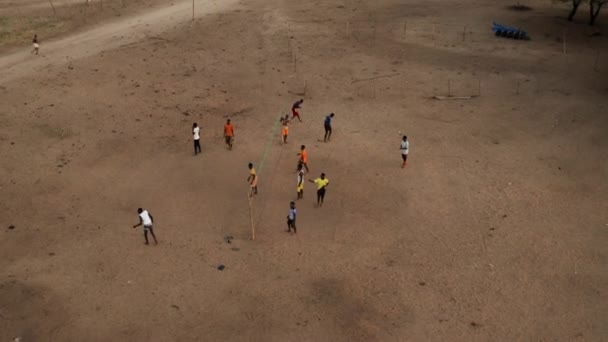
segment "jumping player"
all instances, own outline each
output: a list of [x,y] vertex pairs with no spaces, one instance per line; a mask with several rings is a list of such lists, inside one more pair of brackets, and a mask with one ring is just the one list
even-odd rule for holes
[[298,164],[301,165],[299,164],[303,165],[306,170],[307,173],[309,173],[309,168],[307,164],[307,154],[306,147],[305,145],[301,145],[301,152],[297,154],[300,158],[299,157]]
[[305,100],[301,99],[297,101],[292,105],[292,120],[297,117],[300,122],[302,122],[301,118],[300,117],[300,112],[301,106]]
[[139,209],[137,210],[140,222],[137,224],[133,226],[133,228],[137,228],[139,226],[143,224],[144,229],[144,233],[145,243],[147,246],[149,244],[148,237],[148,233],[149,231],[154,240],[156,246],[158,244],[155,235],[153,231],[153,218],[151,214],[150,215],[148,211],[141,208],[137,208]]
[[325,117],[324,124],[325,133],[324,138],[324,142],[326,142],[330,141],[331,136],[332,132],[332,128],[331,123],[333,116],[334,118],[334,113],[331,113]]
[[258,178],[255,170],[252,163],[248,164],[249,171],[249,175],[247,179],[249,183],[251,188],[250,197],[254,196],[252,195],[257,195],[258,192],[257,187]]
[[296,233],[297,235],[296,224],[296,209],[294,201],[290,202],[290,207],[289,212],[287,218],[287,222],[288,228],[287,232],[291,232],[292,228],[295,235]]
[[233,143],[234,137],[234,127],[231,123],[231,119],[227,119],[227,121],[225,125],[224,126],[224,134],[225,140],[229,150],[232,150]]
[[405,168],[407,164],[407,160],[409,149],[409,143],[407,139],[407,136],[404,135],[401,142],[401,147],[400,145],[402,160],[403,160],[402,164],[402,168]]
[[316,184],[317,186],[317,203],[319,207],[322,207],[327,186],[328,186],[329,182],[330,181],[326,178],[324,173],[322,173],[319,178],[318,178],[314,180],[310,179],[309,181]]

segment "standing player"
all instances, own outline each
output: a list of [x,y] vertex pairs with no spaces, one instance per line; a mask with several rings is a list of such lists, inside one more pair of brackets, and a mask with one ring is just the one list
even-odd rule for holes
[[36,56],[37,55],[39,54],[39,41],[37,35],[34,35],[32,42],[33,44],[33,51],[32,49],[31,53],[32,55],[35,51]]
[[297,198],[298,200],[303,198],[304,178],[303,179],[304,173],[304,172],[302,168],[302,164],[298,164],[297,173]]
[[139,223],[133,226],[133,228],[137,228],[139,226],[143,224],[144,229],[144,233],[145,243],[147,246],[149,244],[148,239],[148,231],[149,231],[154,240],[154,241],[157,246],[157,240],[153,231],[153,218],[151,214],[150,215],[148,211],[141,208],[138,208],[138,214],[140,221]]
[[200,137],[200,127],[198,127],[197,123],[193,123],[192,129],[194,145],[194,151],[195,155],[201,152]]
[[302,122],[301,118],[300,117],[300,112],[301,106],[305,100],[301,99],[297,101],[292,105],[292,120],[297,117],[300,122]]
[[296,209],[294,201],[290,202],[290,209],[287,218],[287,222],[288,228],[287,232],[291,232],[291,229],[293,229],[294,234],[297,234],[296,225]]
[[307,153],[305,145],[301,145],[301,152],[297,154],[300,157],[297,164],[302,165],[305,167],[307,173],[309,173],[309,169],[307,163]]
[[249,183],[251,188],[250,197],[254,196],[252,195],[257,195],[258,192],[257,187],[258,178],[255,170],[252,163],[248,164],[249,171],[249,175],[247,179]]
[[231,123],[231,119],[227,119],[227,121],[224,127],[224,134],[225,140],[229,150],[232,150],[233,143],[234,137],[234,127]]
[[318,178],[314,180],[310,179],[309,181],[316,184],[317,186],[317,203],[319,207],[322,207],[327,186],[328,186],[329,182],[330,181],[326,178],[324,173],[322,173],[319,178]]
[[402,164],[402,168],[406,168],[405,167],[407,164],[407,160],[409,149],[409,143],[407,139],[407,136],[404,135],[401,142],[401,147],[400,145],[402,160],[403,160]]
[[330,141],[332,130],[331,121],[334,116],[334,113],[331,113],[325,117],[324,126],[325,131],[324,142],[326,142]]

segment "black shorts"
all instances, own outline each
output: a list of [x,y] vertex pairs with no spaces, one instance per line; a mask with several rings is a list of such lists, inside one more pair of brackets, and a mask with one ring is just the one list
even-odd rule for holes
[[232,141],[232,136],[226,136],[225,138],[226,144],[230,144]]
[[402,154],[402,158],[404,162],[405,161],[407,160],[407,154]]
[[287,221],[288,227],[293,228],[295,228],[295,220],[292,220],[288,219]]
[[323,189],[318,189],[317,194],[319,197],[324,198],[326,190],[325,188],[321,188]]
[[332,129],[331,125],[325,124],[324,127],[326,132],[331,132],[332,130]]

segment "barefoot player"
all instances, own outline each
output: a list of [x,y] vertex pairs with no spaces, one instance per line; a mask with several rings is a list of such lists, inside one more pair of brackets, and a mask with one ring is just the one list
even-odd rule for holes
[[402,139],[400,149],[401,149],[402,163],[402,168],[405,168],[407,164],[407,160],[409,149],[409,143],[407,139],[407,136],[404,135]]
[[300,117],[300,112],[301,106],[305,100],[301,99],[297,101],[292,105],[292,120],[297,117],[300,122],[302,122],[301,118]]
[[332,130],[331,122],[334,116],[334,113],[331,113],[325,117],[324,124],[325,133],[324,138],[324,142],[326,142],[330,141]]
[[319,178],[318,178],[314,180],[310,179],[309,181],[317,185],[317,203],[319,207],[322,207],[324,201],[324,197],[326,192],[326,189],[330,181],[326,178],[324,173],[322,173]]
[[157,244],[157,240],[153,231],[153,218],[151,214],[146,210],[139,208],[138,211],[137,210],[140,222],[137,224],[133,226],[133,228],[137,228],[138,226],[143,225],[144,229],[144,233],[145,243],[147,245],[149,244],[148,237],[148,233],[149,231],[154,240],[155,244]]
[[258,178],[255,170],[252,163],[248,163],[249,175],[247,179],[249,183],[251,188],[250,197],[254,196],[252,195],[257,195],[258,192],[257,187]]
[[299,165],[303,165],[306,170],[307,173],[309,173],[309,168],[307,164],[307,154],[306,147],[305,145],[301,145],[301,152],[297,154],[300,157],[298,163]]
[[295,235],[296,233],[297,235],[296,224],[296,209],[294,201],[290,202],[290,209],[287,218],[287,222],[288,228],[287,232],[291,232],[292,228]]
[[227,119],[227,121],[224,127],[224,133],[225,141],[227,145],[229,150],[233,150],[232,149],[234,137],[234,127],[230,119]]
[[303,179],[304,174],[303,167],[302,169],[302,164],[298,164],[297,177],[297,198],[298,200],[303,198],[304,178]]

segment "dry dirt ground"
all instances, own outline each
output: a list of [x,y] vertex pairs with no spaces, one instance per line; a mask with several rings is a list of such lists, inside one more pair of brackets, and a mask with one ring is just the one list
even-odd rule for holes
[[[515,12],[494,1],[322,1],[250,0],[198,3],[197,21],[190,23],[188,4],[175,0],[174,5],[110,22],[67,37],[46,40],[39,57],[29,55],[30,44],[0,60],[0,339],[30,341],[601,341],[608,339],[608,216],[608,116],[608,44],[606,36],[588,38],[584,22],[565,23],[566,9],[545,1],[529,1],[532,11]],[[324,171],[331,181],[324,208],[315,208],[313,184],[306,184],[304,199],[298,202],[298,236],[284,232],[289,201],[295,200],[295,157],[301,143],[308,146],[312,178]],[[305,98],[301,123],[292,123],[288,145],[280,145],[276,120],[299,97]],[[260,174],[259,195],[252,202],[257,241],[250,241],[246,163],[255,162]],[[144,246],[141,228],[133,229],[140,205],[154,214],[159,246]],[[494,37],[489,30],[492,20],[525,27],[534,39],[526,42]],[[221,137],[222,125],[229,116],[236,125],[235,149],[227,152]],[[411,150],[408,168],[400,170],[399,131],[410,136]],[[322,119],[329,112],[336,112],[333,141],[322,144]],[[202,155],[193,156],[190,130],[193,121],[202,126]],[[448,94],[480,96],[467,100],[431,101],[430,96]],[[223,240],[227,234],[235,237],[230,245]]]

